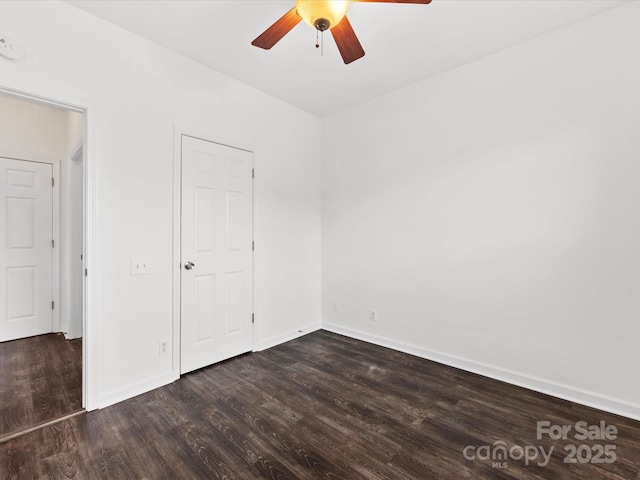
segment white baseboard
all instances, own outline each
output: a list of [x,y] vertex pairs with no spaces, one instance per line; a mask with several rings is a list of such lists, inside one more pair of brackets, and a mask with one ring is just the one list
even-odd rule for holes
[[[171,373],[146,381],[133,384],[118,390],[99,397],[96,403],[97,408],[104,408],[174,382],[180,376],[176,377],[172,371]],[[302,327],[295,331],[271,337],[262,341],[255,347],[254,351],[261,351],[300,337],[320,329],[320,323],[313,323]]]
[[99,397],[96,402],[97,408],[104,408],[139,395],[169,384],[174,381],[172,373],[142,382],[129,385],[126,387]]
[[300,327],[297,331],[289,332],[279,335],[270,337],[261,341],[257,342],[254,351],[261,351],[281,344],[308,334],[318,330],[321,328],[320,323],[317,322]]
[[321,329],[377,345],[389,348],[484,376],[573,402],[640,421],[640,405],[604,395],[516,372],[464,358],[394,340],[328,323],[323,322]]

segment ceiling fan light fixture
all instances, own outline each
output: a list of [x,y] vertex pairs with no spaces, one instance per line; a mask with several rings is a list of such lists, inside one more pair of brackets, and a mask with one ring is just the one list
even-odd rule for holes
[[346,15],[349,5],[349,0],[296,0],[296,10],[299,16],[309,25],[318,30],[323,31],[338,25]]
[[[400,4],[428,4],[432,0],[296,0],[296,5],[292,8],[260,35],[250,43],[254,46],[268,50],[270,49],[303,20],[319,32],[329,30],[333,38],[345,64],[348,64],[363,57],[365,53],[346,15],[351,1],[366,2],[382,2]],[[317,40],[316,47],[321,46]]]

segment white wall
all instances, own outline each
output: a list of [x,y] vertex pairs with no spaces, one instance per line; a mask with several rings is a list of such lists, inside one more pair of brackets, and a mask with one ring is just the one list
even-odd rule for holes
[[59,109],[15,98],[0,95],[0,152],[4,155],[14,155],[21,158],[54,160],[59,161],[68,154],[67,143],[67,138],[69,134],[69,112]]
[[61,329],[68,340],[82,337],[84,304],[83,299],[84,267],[84,187],[84,114],[68,111],[67,154],[61,163],[60,180],[61,212],[60,238],[61,256],[61,288],[60,297]]
[[[320,155],[320,120],[205,67],[60,2],[3,2],[2,31],[24,45],[28,55],[17,63],[0,58],[0,85],[88,104],[92,132],[88,140],[95,181],[95,234],[94,271],[89,272],[95,287],[92,346],[93,402],[88,407],[103,406],[172,381],[172,357],[158,355],[158,341],[172,337],[173,199],[174,124],[210,133],[211,137],[251,148],[255,152],[257,215],[256,343],[259,348],[297,335],[298,329],[318,328],[320,318]],[[131,256],[150,256],[153,274],[147,276],[129,276]]]
[[[387,345],[548,392],[640,418],[640,384],[637,380],[640,299],[640,134],[640,64],[637,59],[640,42],[640,4],[634,2],[323,120],[323,327]],[[378,321],[370,322],[368,309],[377,309]],[[341,302],[342,312],[334,312],[335,301]]]

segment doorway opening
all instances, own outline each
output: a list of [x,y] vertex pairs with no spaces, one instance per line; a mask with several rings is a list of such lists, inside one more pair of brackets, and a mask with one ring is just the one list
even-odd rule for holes
[[86,405],[86,341],[86,293],[85,270],[86,246],[86,147],[86,110],[7,90],[0,89],[0,302],[4,307],[0,312],[0,441],[83,410]]

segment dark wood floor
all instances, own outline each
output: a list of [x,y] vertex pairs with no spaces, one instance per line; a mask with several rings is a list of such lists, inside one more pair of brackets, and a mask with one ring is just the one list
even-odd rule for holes
[[0,343],[0,440],[14,433],[82,409],[82,339],[67,341],[63,334],[50,334]]
[[[280,479],[534,479],[638,479],[640,463],[640,423],[396,352],[326,332],[317,332],[260,353],[250,354],[186,375],[173,384],[101,410],[87,413],[0,444],[0,477],[14,479]],[[502,468],[493,468],[491,460],[466,460],[462,454],[466,446],[479,447],[503,440],[509,448],[530,446],[556,448],[547,466],[512,459]],[[546,420],[559,425],[583,421],[615,425],[620,433],[615,441],[536,440],[536,422]],[[615,444],[616,462],[609,464],[563,464],[567,445]]]

